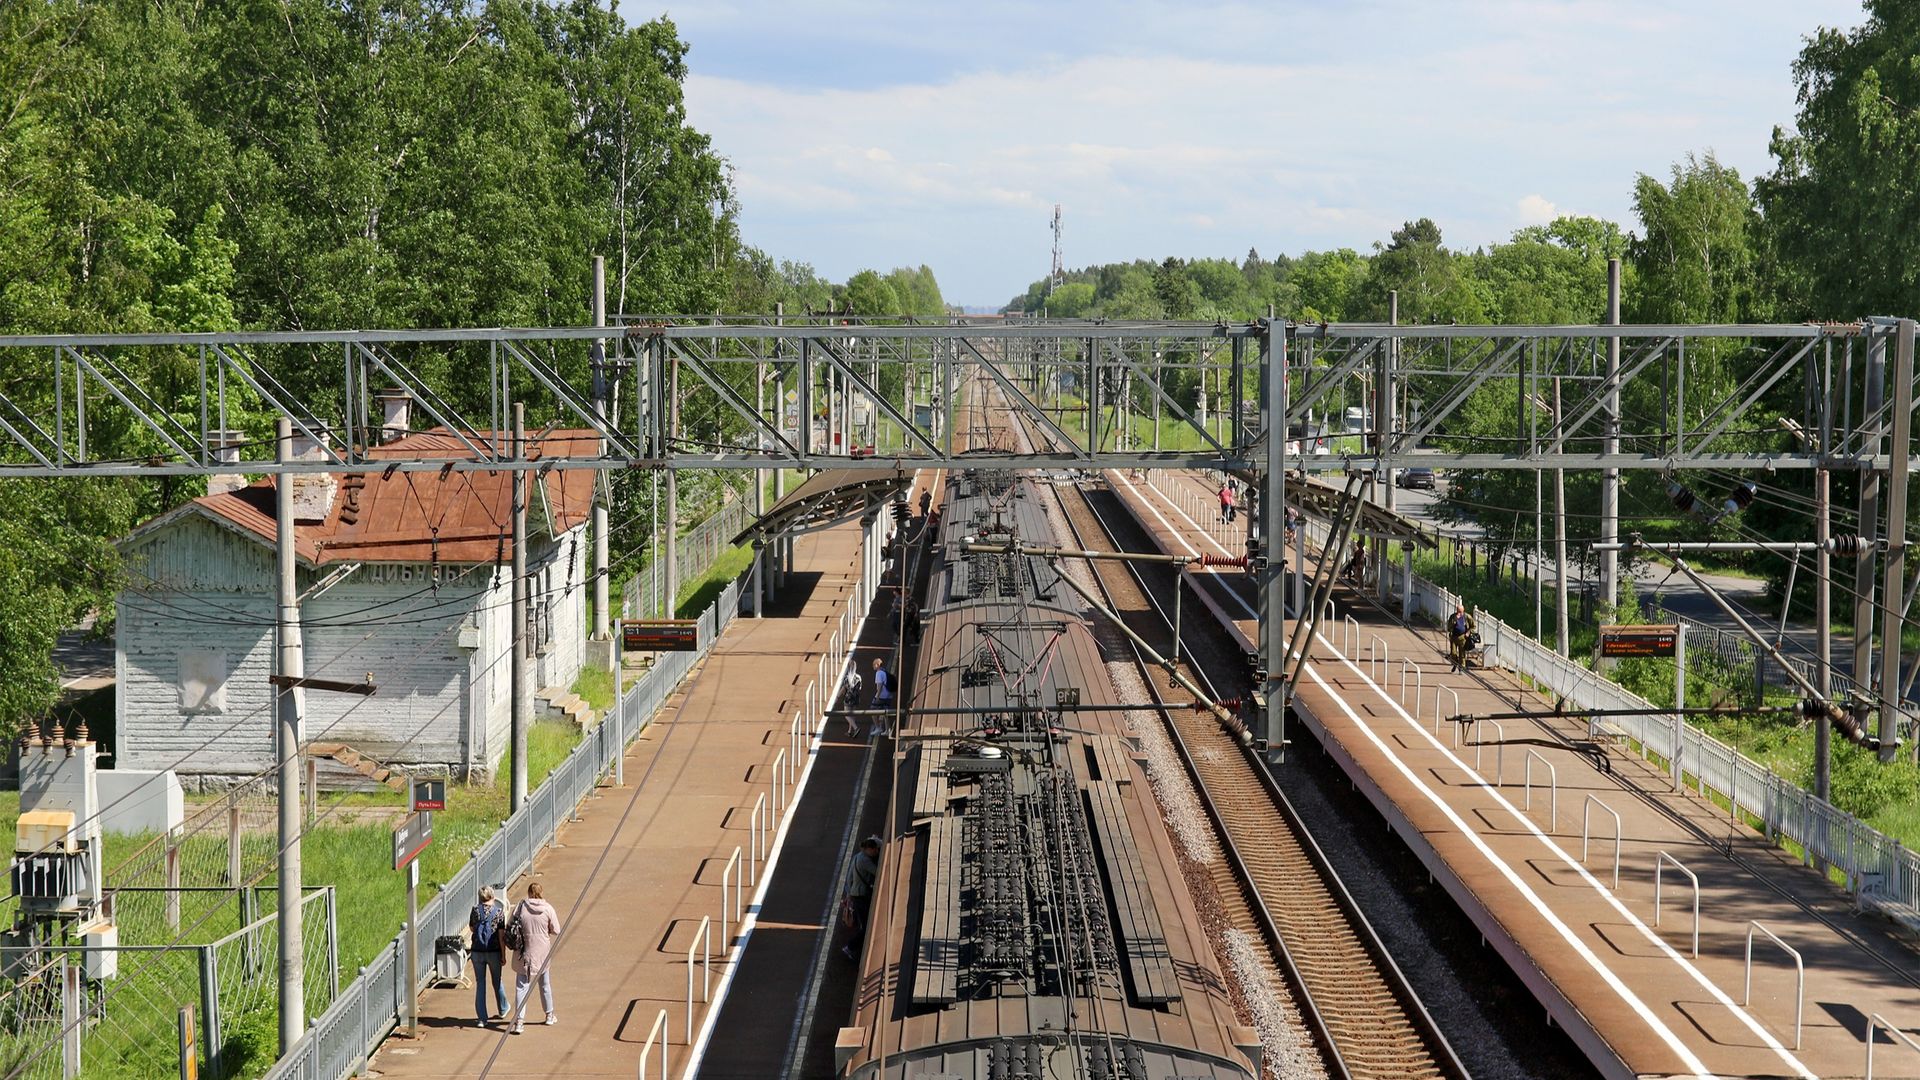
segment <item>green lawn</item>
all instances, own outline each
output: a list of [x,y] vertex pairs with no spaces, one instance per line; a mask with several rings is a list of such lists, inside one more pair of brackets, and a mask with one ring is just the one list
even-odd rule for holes
[[[391,870],[393,822],[405,811],[406,796],[384,790],[376,793],[321,793],[321,818],[307,833],[302,844],[304,880],[309,884],[335,887],[342,985],[392,941],[405,919],[405,875]],[[86,1077],[146,1077],[173,1072],[169,1040],[177,1004],[197,1003],[197,977],[190,952],[125,955],[109,1006],[112,1021],[88,1029]],[[505,819],[508,799],[503,765],[499,784],[449,784],[447,810],[435,813],[433,843],[420,858],[423,904],[466,864]],[[249,997],[250,1010],[223,1016],[226,1076],[258,1076],[277,1055],[274,996],[270,985]],[[239,907],[231,892],[184,895],[179,936],[190,942],[208,943],[239,927]],[[123,944],[165,944],[176,937],[163,921],[157,894],[125,894],[117,915]],[[579,742],[579,732],[570,725],[540,722],[528,731],[528,782],[535,789]],[[194,871],[225,866],[226,832],[218,826],[185,840],[181,858],[188,884],[220,884],[218,880],[199,881]],[[144,847],[153,837],[107,836],[104,853],[109,872]],[[274,839],[270,832],[250,831],[243,836],[249,867],[269,865]],[[18,792],[0,792],[0,827],[10,839],[20,814]],[[194,797],[187,811],[214,800]],[[13,1049],[0,1040],[0,1061]],[[223,966],[223,979],[236,978]],[[260,883],[272,885],[271,873]]]

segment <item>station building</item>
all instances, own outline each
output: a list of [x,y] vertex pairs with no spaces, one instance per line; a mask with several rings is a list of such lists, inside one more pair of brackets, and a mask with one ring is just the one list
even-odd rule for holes
[[[306,740],[341,745],[388,765],[445,766],[454,776],[489,775],[507,750],[510,717],[512,476],[508,471],[300,473],[291,480],[305,670],[307,677],[376,684],[374,696],[303,690]],[[216,477],[208,493],[150,519],[119,542],[128,578],[117,601],[115,765],[129,769],[164,769],[205,776],[253,774],[274,761],[273,672],[277,605],[275,489],[271,482]],[[570,687],[584,662],[594,471],[575,469],[535,473],[528,506],[529,633],[534,689]],[[465,441],[445,430],[393,433],[370,457],[473,456]],[[530,440],[530,459],[598,455],[598,434],[561,429]],[[506,437],[479,431],[465,438],[476,443]]]

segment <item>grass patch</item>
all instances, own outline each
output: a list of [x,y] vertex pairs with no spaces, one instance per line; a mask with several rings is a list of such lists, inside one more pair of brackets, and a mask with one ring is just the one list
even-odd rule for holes
[[[405,875],[391,870],[393,825],[406,810],[406,796],[383,789],[375,792],[321,793],[321,820],[305,834],[302,847],[305,883],[335,887],[340,968],[343,984],[391,943],[405,919]],[[449,784],[447,810],[434,813],[434,842],[420,857],[422,904],[435,895],[497,830],[507,815],[507,780],[504,763],[497,784]],[[157,1075],[155,1062],[171,1054],[166,1041],[143,1037],[139,1033],[171,1029],[175,1019],[166,1002],[146,1002],[138,995],[117,999],[121,1019],[89,1029],[86,1076],[136,1077]],[[259,1007],[223,1017],[225,1076],[258,1076],[277,1056],[275,1008],[270,987]],[[537,722],[528,729],[528,784],[536,789],[579,743],[580,733],[569,724]],[[240,926],[232,892],[183,897],[181,925],[194,942],[208,942]],[[158,900],[124,894],[119,916],[123,944],[163,944],[174,937],[157,916]],[[189,838],[182,847],[182,864],[191,868],[225,865],[227,838],[224,826],[216,825]],[[109,870],[145,845],[153,837],[108,835],[103,858]],[[243,837],[249,868],[265,865],[275,842],[271,832],[249,831]],[[189,965],[166,975],[171,995],[197,1002],[197,981]],[[19,817],[19,792],[0,792],[0,831],[11,840]],[[122,979],[131,980],[152,954],[127,954],[121,958]],[[206,805],[218,799],[195,797],[190,804]],[[193,953],[165,954],[191,960]],[[223,884],[189,879],[186,884]]]
[[571,692],[583,699],[598,714],[603,714],[615,704],[614,673],[608,670],[592,666],[583,666],[571,688]]
[[700,577],[691,582],[682,583],[681,595],[675,611],[678,618],[695,618],[716,600],[727,585],[741,576],[752,562],[752,549],[746,545],[736,545],[723,552]]

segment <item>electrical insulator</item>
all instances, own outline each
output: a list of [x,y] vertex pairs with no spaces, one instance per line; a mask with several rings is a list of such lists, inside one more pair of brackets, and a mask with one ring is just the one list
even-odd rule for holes
[[1830,542],[1830,550],[1836,554],[1849,555],[1858,555],[1862,549],[1862,539],[1856,535],[1845,535],[1832,538]]
[[911,520],[911,507],[906,503],[902,502],[898,502],[893,504],[894,517],[897,522],[904,525]]
[[1696,501],[1695,497],[1691,491],[1677,481],[1670,480],[1666,487],[1666,494],[1674,508],[1681,513],[1689,513],[1694,509]]
[[1746,483],[1735,488],[1723,504],[1724,512],[1729,514],[1741,511],[1752,505],[1757,495],[1757,485],[1752,483]]

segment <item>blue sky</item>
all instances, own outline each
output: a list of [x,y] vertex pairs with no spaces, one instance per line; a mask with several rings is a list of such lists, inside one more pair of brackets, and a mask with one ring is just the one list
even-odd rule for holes
[[998,306],[1049,269],[1051,206],[1063,205],[1067,265],[1172,255],[1233,257],[1343,246],[1366,250],[1406,219],[1431,216],[1455,248],[1490,243],[1563,212],[1604,216],[1632,226],[1628,196],[1636,173],[1665,174],[1685,153],[1711,150],[1747,178],[1770,168],[1770,131],[1794,117],[1791,65],[1804,37],[1820,25],[1851,27],[1862,19],[1858,0],[1277,0],[1268,4],[837,2],[789,4],[727,0],[677,7],[621,0],[630,21],[669,14],[691,46],[688,113],[733,166],[745,238],[777,257],[807,261],[837,281],[859,269],[931,264],[950,302]]

